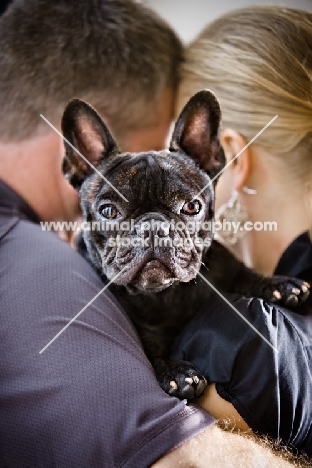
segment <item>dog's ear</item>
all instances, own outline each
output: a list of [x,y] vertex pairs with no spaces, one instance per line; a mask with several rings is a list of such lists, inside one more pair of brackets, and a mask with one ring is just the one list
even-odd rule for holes
[[219,103],[214,93],[208,90],[202,90],[194,95],[188,102],[183,109],[175,125],[170,145],[170,151],[181,151],[191,157],[212,178],[222,169],[225,163],[225,156],[219,139],[221,119],[221,111]]
[[83,101],[75,98],[69,101],[64,111],[61,124],[66,152],[63,163],[63,172],[65,176],[74,187],[78,190],[84,180],[98,165],[102,161],[109,156],[120,152],[111,134],[100,116],[90,105]]

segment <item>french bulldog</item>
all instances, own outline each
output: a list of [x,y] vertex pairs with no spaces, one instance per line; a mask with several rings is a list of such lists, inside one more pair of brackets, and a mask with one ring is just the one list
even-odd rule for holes
[[135,153],[121,152],[109,130],[97,112],[86,102],[75,98],[67,104],[61,121],[66,153],[63,164],[64,175],[79,193],[83,219],[90,228],[82,231],[77,248],[89,261],[106,283],[112,282],[111,289],[128,314],[140,336],[147,355],[153,364],[160,385],[170,395],[190,399],[200,395],[207,384],[206,378],[188,362],[174,362],[169,359],[171,347],[179,332],[211,294],[209,286],[197,276],[199,272],[220,290],[238,293],[249,297],[256,296],[286,305],[297,305],[303,302],[309,293],[307,284],[300,280],[281,277],[264,277],[246,268],[224,247],[213,238],[214,194],[212,180],[224,166],[224,155],[219,140],[221,112],[218,100],[212,92],[203,90],[192,97],[182,111],[175,125],[169,150]]

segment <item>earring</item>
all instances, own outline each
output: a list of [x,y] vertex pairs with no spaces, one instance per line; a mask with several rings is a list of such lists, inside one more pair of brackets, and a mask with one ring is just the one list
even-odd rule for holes
[[242,206],[238,198],[238,192],[234,190],[231,197],[228,202],[220,206],[215,215],[215,223],[219,223],[218,233],[228,244],[233,245],[246,234],[244,227],[244,223],[248,221],[248,217],[246,209]]
[[242,189],[242,191],[246,193],[247,194],[251,195],[255,195],[257,194],[257,190],[255,189],[248,188],[247,186],[243,186]]

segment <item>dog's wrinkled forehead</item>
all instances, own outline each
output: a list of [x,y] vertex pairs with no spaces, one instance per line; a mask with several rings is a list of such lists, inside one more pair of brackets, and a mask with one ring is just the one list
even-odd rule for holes
[[[185,199],[191,200],[199,191],[209,183],[210,179],[191,159],[181,153],[164,150],[159,152],[153,151],[142,153],[124,153],[107,162],[103,162],[98,168],[98,172],[94,173],[86,180],[81,189],[82,198],[92,204],[99,198],[104,198],[125,203],[130,208],[137,205],[153,208],[157,205],[163,205],[168,208],[180,200]],[[201,196],[206,203],[212,202],[213,194],[210,184]],[[119,191],[129,202],[124,201],[118,193]]]

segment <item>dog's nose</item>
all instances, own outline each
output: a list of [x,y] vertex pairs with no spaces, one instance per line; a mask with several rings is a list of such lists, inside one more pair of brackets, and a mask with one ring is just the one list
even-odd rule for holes
[[144,221],[136,225],[136,229],[137,235],[145,239],[149,237],[157,237],[161,238],[168,237],[169,235],[170,230],[170,226],[169,222],[160,221],[156,221],[152,220],[153,221]]
[[148,238],[150,235],[150,229],[147,222],[142,222],[136,225],[136,231],[138,236],[144,239]]

